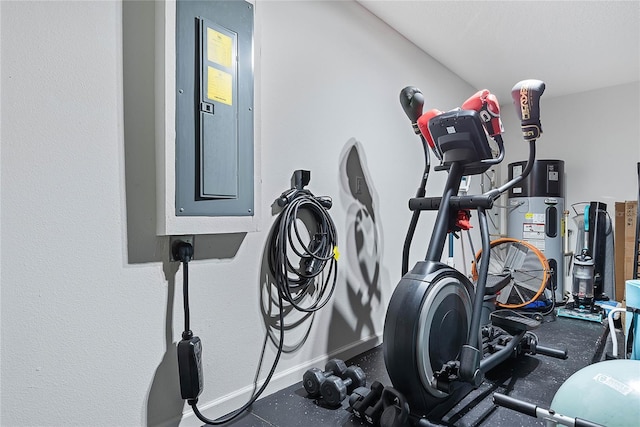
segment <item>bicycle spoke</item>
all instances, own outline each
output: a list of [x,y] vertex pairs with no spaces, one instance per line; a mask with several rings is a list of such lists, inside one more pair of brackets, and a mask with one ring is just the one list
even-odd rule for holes
[[[534,301],[543,294],[550,271],[546,259],[540,251],[527,242],[509,238],[505,238],[492,242],[489,260],[489,274],[496,274],[510,273],[513,282],[502,289],[496,300],[499,306],[505,308],[515,308],[522,307]],[[481,251],[476,258],[481,262]]]

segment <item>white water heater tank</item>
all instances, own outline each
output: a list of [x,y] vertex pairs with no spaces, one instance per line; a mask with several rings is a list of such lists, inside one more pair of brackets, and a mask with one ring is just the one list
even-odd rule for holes
[[[518,184],[508,191],[507,235],[510,237],[526,241],[542,251],[549,262],[552,271],[551,282],[547,285],[549,289],[554,289],[556,301],[562,301],[565,288],[563,252],[563,236],[566,231],[563,222],[563,213],[565,208],[564,189],[564,160],[536,160],[529,175]],[[508,180],[520,174],[526,165],[526,161],[512,163],[508,165]]]

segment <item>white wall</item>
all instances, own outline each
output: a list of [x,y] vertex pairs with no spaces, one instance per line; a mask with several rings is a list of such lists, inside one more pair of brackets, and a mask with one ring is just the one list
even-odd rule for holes
[[[185,409],[179,396],[175,347],[182,329],[181,276],[176,265],[167,261],[167,240],[155,237],[155,186],[153,159],[153,84],[123,78],[123,5],[111,2],[1,2],[2,164],[2,401],[0,425],[175,425]],[[409,217],[405,202],[415,193],[422,170],[422,152],[398,103],[399,89],[410,84],[423,88],[429,104],[451,109],[474,90],[391,30],[354,2],[257,2],[256,23],[260,49],[260,98],[263,220],[262,232],[245,235],[197,236],[196,259],[191,266],[192,328],[204,342],[205,390],[200,400],[210,418],[224,414],[243,403],[251,389],[267,330],[260,309],[267,234],[273,220],[268,204],[289,186],[292,170],[304,168],[312,170],[311,190],[335,197],[332,215],[338,227],[342,251],[340,281],[332,304],[290,335],[286,345],[298,344],[307,328],[311,332],[303,347],[283,356],[271,391],[299,381],[303,370],[337,352],[349,356],[379,342],[386,303],[400,273],[401,247]],[[378,238],[364,267],[380,269],[376,283],[363,285],[362,272],[353,266],[358,254],[353,252],[354,209],[362,209],[341,183],[341,161],[355,138],[372,197]],[[143,66],[152,60],[152,33],[144,40],[125,39],[126,57],[139,56]],[[152,2],[129,5],[140,26],[151,25]],[[262,379],[275,352],[268,342]],[[436,175],[432,184],[438,189],[444,178]],[[193,417],[185,418],[183,425],[197,425]]]

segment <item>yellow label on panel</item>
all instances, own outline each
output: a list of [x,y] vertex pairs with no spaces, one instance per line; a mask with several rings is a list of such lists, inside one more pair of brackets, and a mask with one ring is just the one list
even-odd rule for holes
[[216,63],[225,67],[231,67],[232,61],[232,51],[233,43],[232,38],[212,29],[212,28],[207,27],[207,60]]
[[212,100],[218,101],[228,105],[232,105],[232,75],[230,74],[210,66],[208,66],[207,85],[207,97]]
[[529,213],[531,212],[525,214],[525,219],[529,219],[529,220],[533,219],[533,213]]

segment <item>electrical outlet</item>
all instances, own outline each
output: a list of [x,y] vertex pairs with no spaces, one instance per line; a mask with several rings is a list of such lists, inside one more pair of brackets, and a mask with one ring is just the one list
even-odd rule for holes
[[[177,236],[170,236],[169,249],[169,253],[170,261],[180,261],[174,257],[173,254],[173,247],[176,242],[185,242],[191,244],[194,248],[195,249],[194,240],[195,236],[193,235],[181,235]],[[195,250],[194,251],[194,256],[195,254]]]

